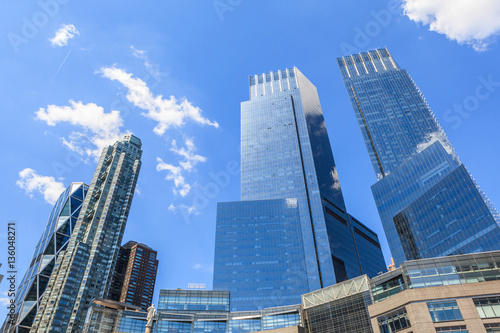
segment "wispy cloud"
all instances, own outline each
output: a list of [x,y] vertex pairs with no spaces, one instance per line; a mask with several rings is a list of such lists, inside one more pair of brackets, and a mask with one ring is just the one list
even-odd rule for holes
[[168,180],[174,181],[175,186],[173,189],[174,194],[180,194],[183,198],[188,194],[191,189],[191,185],[186,182],[184,177],[182,173],[181,167],[177,167],[171,164],[165,163],[162,159],[158,157],[157,160],[157,172],[163,171],[167,171],[168,173],[165,179]]
[[91,157],[98,158],[103,148],[108,146],[120,139],[123,134],[120,128],[124,125],[119,111],[114,110],[108,113],[104,112],[103,108],[93,103],[84,104],[80,101],[76,102],[69,100],[69,106],[62,106],[50,105],[35,112],[36,119],[44,121],[50,126],[55,126],[59,123],[68,123],[75,126],[80,127],[82,131],[73,132],[67,139],[63,138],[63,145],[85,157]]
[[183,204],[175,206],[172,202],[168,208],[169,211],[176,212],[179,210],[183,210],[185,212],[190,215],[192,214],[194,215],[198,215],[199,213],[198,208],[197,210],[196,205],[188,206]]
[[74,38],[75,35],[79,35],[79,33],[75,26],[72,24],[63,24],[61,28],[57,30],[54,37],[48,40],[50,41],[52,46],[55,47],[61,47],[67,45],[69,40],[73,38]]
[[177,166],[164,162],[159,156],[157,159],[157,171],[167,171],[168,173],[165,179],[173,181],[175,186],[173,189],[174,194],[180,194],[183,198],[188,194],[192,187],[193,186],[187,183],[183,174],[184,171],[191,172],[198,163],[202,163],[206,161],[206,157],[196,154],[195,153],[196,148],[192,139],[185,138],[185,147],[178,147],[176,140],[172,140],[172,146],[170,150],[184,159],[180,161],[178,166]]
[[36,171],[30,168],[27,168],[19,172],[20,179],[15,184],[22,189],[25,190],[26,194],[32,197],[34,193],[38,193],[42,194],[46,202],[50,204],[54,204],[57,200],[60,195],[65,189],[64,185],[60,182],[56,181],[54,177],[46,176],[42,176],[36,173]]
[[146,54],[146,51],[137,49],[132,45],[131,44],[131,48],[133,52],[133,56],[144,61],[144,64],[148,71],[153,75],[158,78],[160,76],[159,67],[156,65],[152,64]]
[[403,0],[403,6],[405,13],[411,20],[425,25],[429,25],[430,30],[446,35],[450,40],[454,40],[461,44],[466,44],[470,45],[477,51],[485,51],[490,43],[492,43],[495,37],[500,34],[500,1],[496,0],[478,0],[474,1],[466,0]]
[[213,274],[213,265],[208,265],[196,262],[194,262],[191,267],[192,269],[197,270],[208,272],[212,272]]
[[173,148],[169,149],[178,155],[183,156],[185,160],[179,163],[182,168],[187,171],[191,171],[198,163],[202,163],[206,161],[206,157],[198,155],[193,152],[197,149],[196,148],[192,139],[185,138],[185,147],[178,148],[176,140],[172,140],[172,147]]
[[103,67],[98,71],[102,76],[111,80],[120,82],[128,91],[126,96],[129,102],[133,103],[137,107],[145,111],[142,115],[157,122],[154,132],[158,135],[163,135],[167,129],[173,126],[182,127],[188,119],[202,125],[209,125],[217,128],[219,126],[217,122],[208,120],[201,115],[201,109],[192,105],[187,99],[183,98],[180,101],[173,96],[167,99],[160,95],[154,95],[144,81],[138,78],[134,78],[132,74],[122,69],[113,67]]

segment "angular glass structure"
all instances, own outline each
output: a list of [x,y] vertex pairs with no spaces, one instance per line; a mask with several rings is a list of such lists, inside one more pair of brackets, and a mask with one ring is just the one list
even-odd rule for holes
[[117,259],[141,164],[141,141],[135,136],[128,134],[121,140],[103,150],[73,231],[65,252],[57,258],[52,274],[41,301],[31,329],[32,332],[82,332],[85,318],[91,302],[94,298],[108,298]]
[[356,332],[363,333],[373,333],[371,326],[368,306],[372,304],[369,285],[369,278],[365,275],[307,294],[302,295],[302,304],[303,320],[306,332],[323,333],[329,332],[334,333]]
[[498,213],[464,167],[420,91],[406,70],[400,68],[386,48],[337,58],[341,73],[378,180],[379,181],[371,187],[396,266],[408,260],[456,254],[496,250],[500,248],[500,217]]
[[[241,104],[241,202],[219,204],[218,208],[214,276],[214,289],[231,291],[231,310],[236,311],[260,309],[271,306],[280,306],[300,303],[300,295],[365,273],[373,277],[385,267],[377,236],[347,213],[325,124],[316,87],[296,68],[292,68],[249,77],[250,100]],[[363,266],[368,256],[371,264]],[[280,239],[279,232],[287,236]]]
[[59,197],[52,210],[43,234],[37,244],[29,267],[19,285],[15,302],[16,306],[15,323],[13,326],[12,321],[8,318],[3,327],[3,332],[29,332],[53,270],[57,260],[64,252],[75,227],[76,222],[84,201],[88,189],[88,185],[81,183],[72,183]]

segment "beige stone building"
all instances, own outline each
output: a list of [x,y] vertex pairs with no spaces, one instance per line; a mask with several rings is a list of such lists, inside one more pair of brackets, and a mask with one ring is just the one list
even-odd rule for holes
[[373,332],[378,333],[394,332],[409,333],[425,332],[486,333],[500,332],[500,251],[474,254],[454,256],[405,262],[400,268],[370,280],[373,304],[368,306]]
[[437,332],[460,333],[500,333],[500,251],[490,252],[425,259],[404,262],[400,267],[369,280],[366,275],[337,284],[302,296],[302,319],[306,333],[390,333],[394,332],[409,333],[428,333]]

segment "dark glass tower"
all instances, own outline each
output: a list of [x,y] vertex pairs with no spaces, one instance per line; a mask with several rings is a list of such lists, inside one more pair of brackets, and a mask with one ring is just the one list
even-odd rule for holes
[[81,332],[87,311],[94,298],[107,298],[109,293],[115,267],[141,164],[141,141],[133,135],[125,135],[123,139],[103,150],[86,196],[77,219],[72,236],[64,253],[58,257],[34,321],[31,332]]
[[75,227],[76,222],[81,209],[88,189],[88,185],[81,183],[72,183],[59,197],[52,210],[43,234],[37,244],[29,267],[19,285],[15,300],[16,308],[15,319],[8,318],[3,326],[2,332],[29,332],[53,270],[56,262],[59,257],[63,255]]
[[[353,223],[346,210],[316,88],[296,67],[250,77],[250,100],[241,104],[241,202],[218,203],[214,277],[214,289],[231,291],[231,310],[236,311],[294,304],[300,304],[300,295],[365,273],[374,276],[385,267],[377,236],[359,222]],[[362,266],[366,259],[369,255],[372,265]],[[360,237],[364,240],[356,244],[355,239]]]
[[464,167],[420,91],[406,70],[400,68],[386,48],[337,58],[339,67],[378,180],[372,187],[373,193],[395,263],[398,265],[407,260],[500,249],[500,218],[498,213]]

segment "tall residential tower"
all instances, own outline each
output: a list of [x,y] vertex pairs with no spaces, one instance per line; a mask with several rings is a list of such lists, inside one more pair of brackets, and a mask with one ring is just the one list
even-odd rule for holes
[[109,294],[109,299],[115,301],[140,307],[145,311],[152,303],[156,277],[158,268],[157,251],[144,244],[133,241],[130,241],[121,246],[117,261],[112,284]]
[[107,298],[109,293],[114,271],[134,192],[141,164],[141,141],[135,136],[128,134],[121,140],[103,150],[86,196],[77,219],[72,236],[64,253],[58,257],[49,281],[35,317],[31,332],[82,332],[86,313],[94,298]]
[[296,67],[249,77],[250,100],[241,104],[241,197],[243,201],[218,203],[214,275],[214,290],[230,290],[232,311],[249,310],[300,303],[300,295],[365,273],[374,276],[385,267],[377,235],[347,213],[316,88]]
[[500,249],[500,217],[494,208],[461,162],[420,91],[406,70],[400,68],[386,48],[338,58],[339,67],[378,180],[378,182],[371,187],[396,266],[408,260]]

